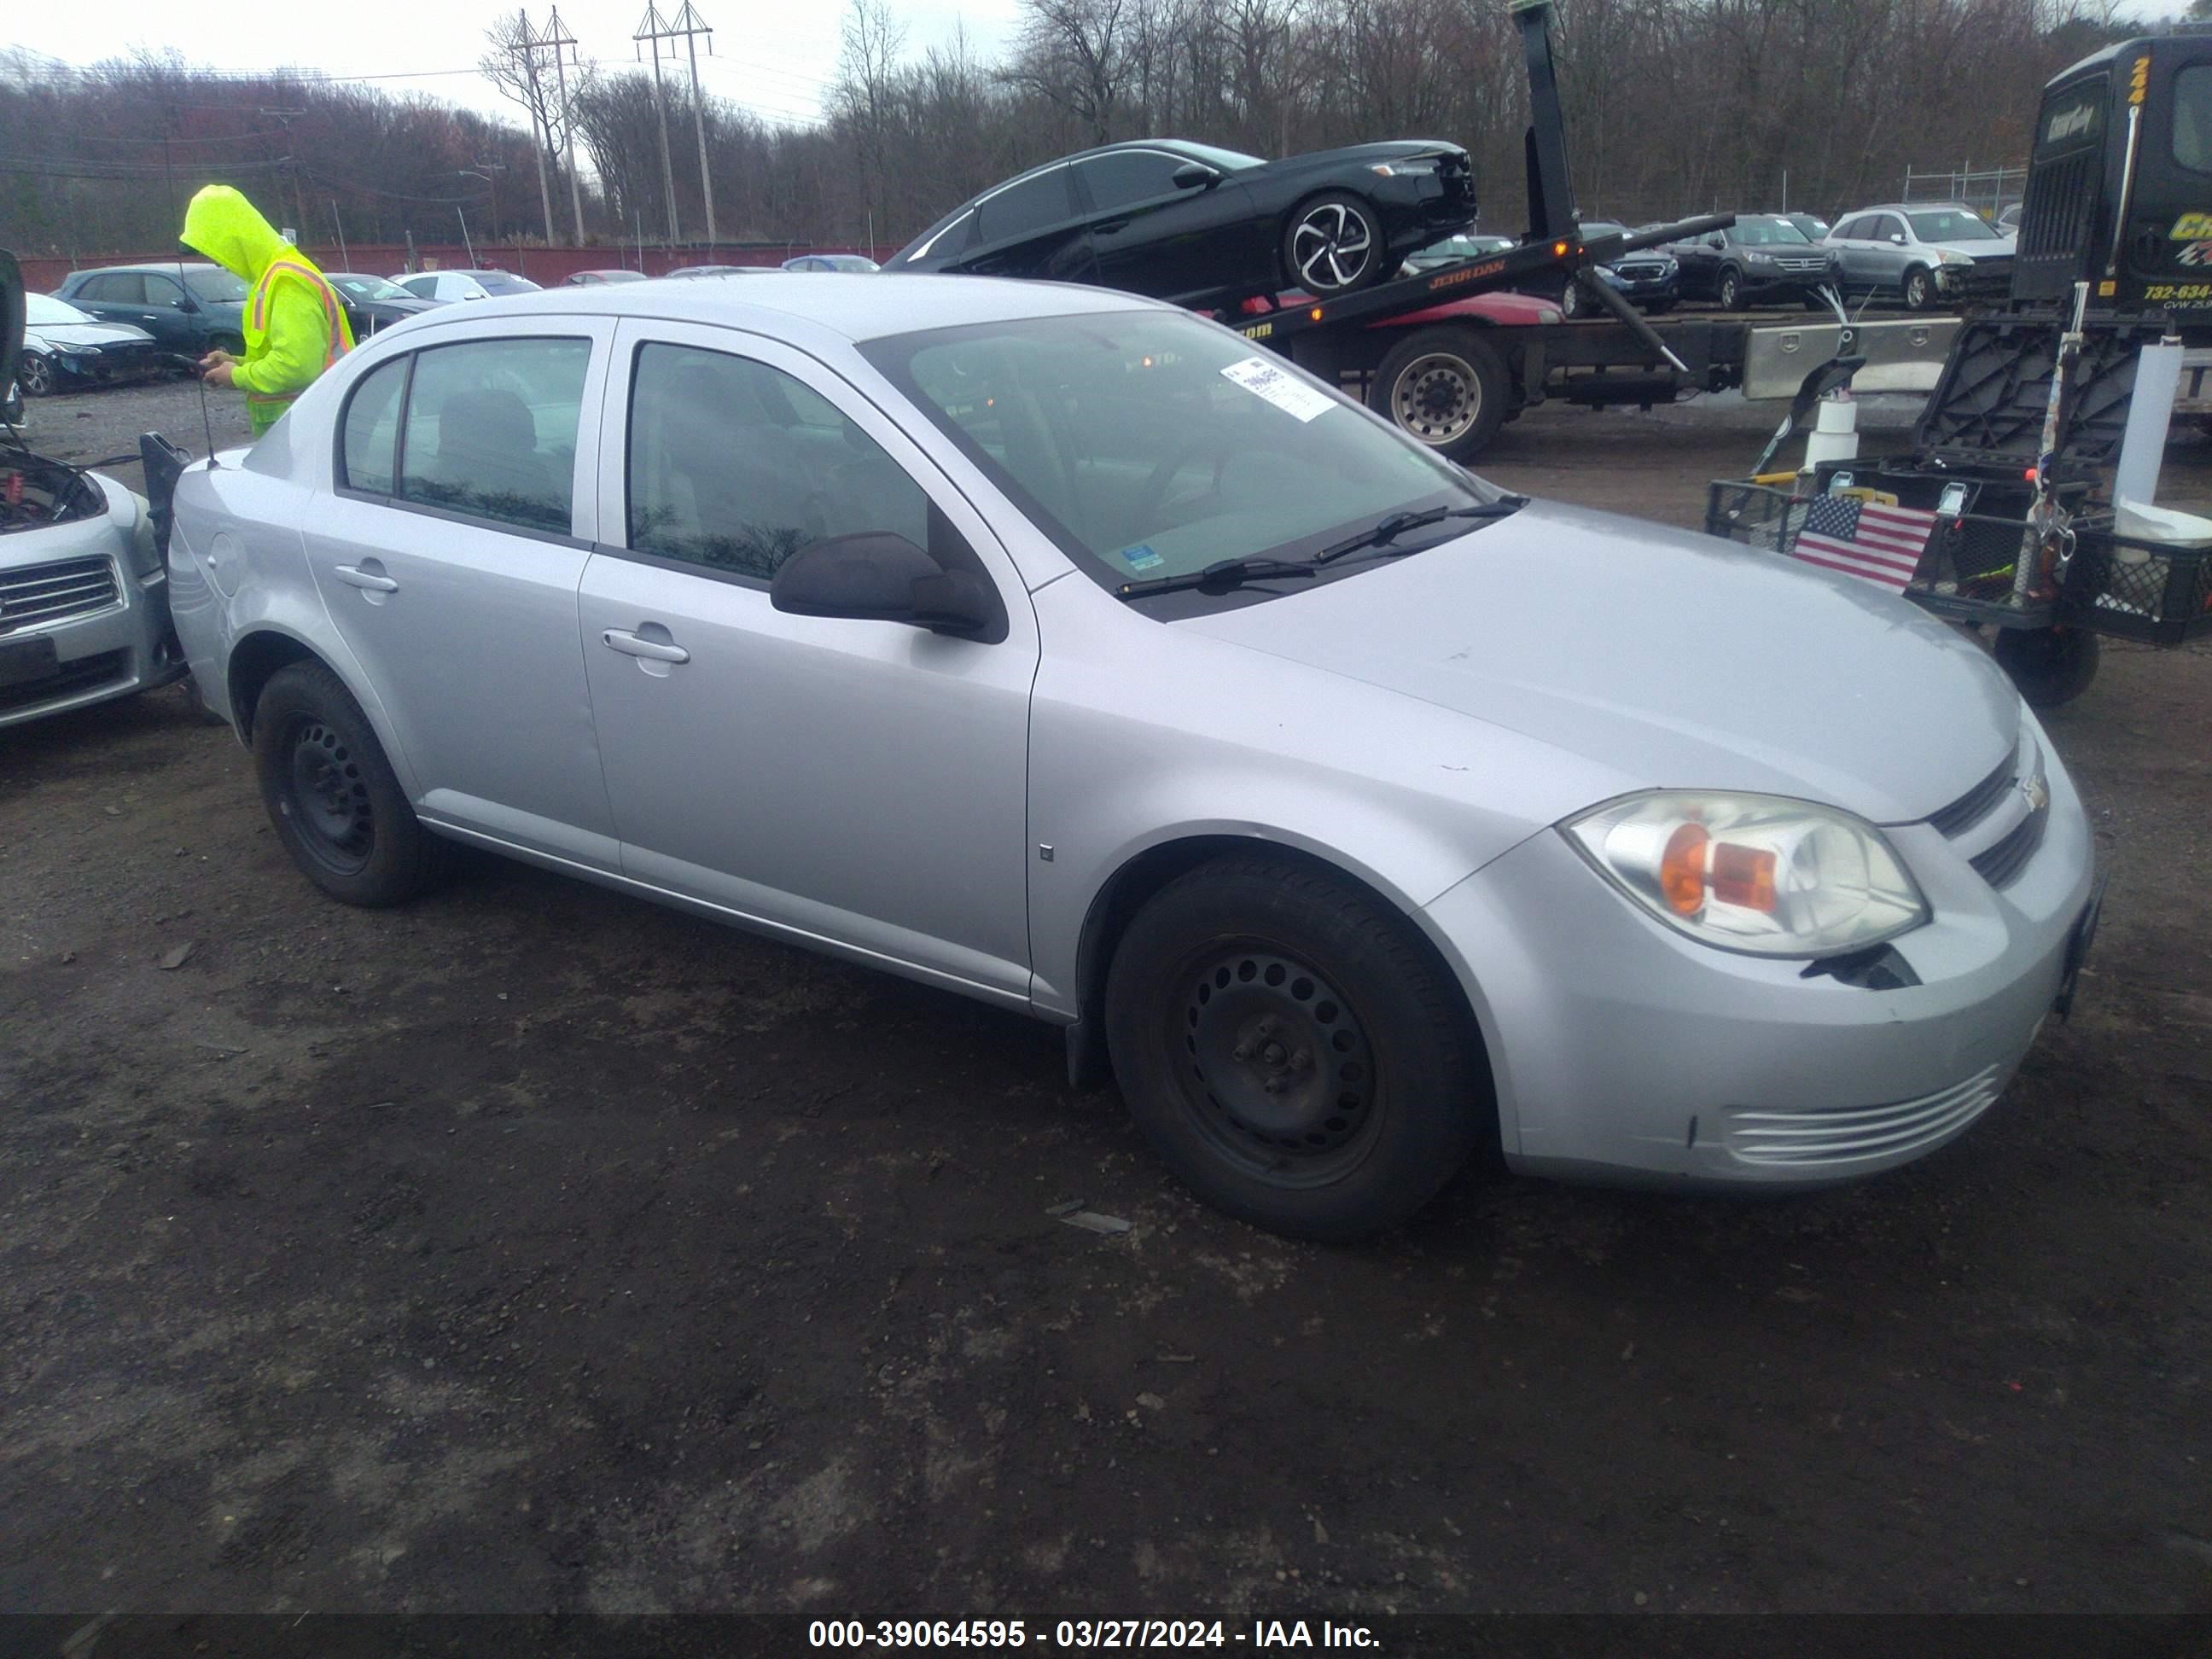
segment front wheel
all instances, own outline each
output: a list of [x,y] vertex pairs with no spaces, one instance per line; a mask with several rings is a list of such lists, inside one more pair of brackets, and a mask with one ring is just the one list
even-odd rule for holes
[[42,354],[26,350],[20,357],[16,379],[21,390],[27,397],[43,397],[52,394],[57,390],[57,374],[50,360]]
[[1287,1236],[1331,1241],[1354,1239],[1404,1221],[1440,1190],[1496,1124],[1487,1067],[1465,1011],[1443,967],[1407,922],[1322,869],[1278,857],[1240,854],[1204,865],[1166,887],[1137,915],[1113,957],[1106,992],[1106,1034],[1116,1079],[1136,1122],[1172,1170],[1205,1200],[1250,1224]]
[[1999,631],[1992,648],[1994,656],[2030,707],[2039,710],[2058,708],[2084,694],[2098,672],[2101,653],[2100,636],[2077,629],[2056,626],[2045,629],[2003,629]]
[[1382,278],[1389,266],[1388,248],[1378,216],[1369,204],[1350,192],[1336,191],[1317,197],[1298,206],[1286,223],[1281,240],[1282,264],[1289,283],[1322,299],[1352,293]]
[[1921,312],[1928,309],[1933,305],[1935,298],[1935,283],[1931,274],[1925,267],[1913,266],[1905,272],[1901,283],[1900,290],[1904,307],[1910,312]]
[[272,825],[296,865],[324,892],[347,903],[377,908],[401,903],[431,886],[445,870],[452,845],[430,834],[418,821],[365,715],[336,675],[319,661],[287,665],[270,678],[252,710],[253,751],[262,793]]
[[1592,303],[1583,289],[1581,283],[1571,275],[1562,291],[1560,307],[1563,317],[1571,320],[1577,319],[1589,313]]
[[1732,311],[1737,308],[1741,299],[1742,283],[1739,273],[1731,268],[1723,271],[1719,278],[1717,291],[1717,301],[1722,309]]
[[1498,352],[1471,327],[1449,325],[1418,330],[1395,345],[1382,359],[1370,385],[1369,406],[1403,431],[1454,462],[1465,463],[1485,448],[1507,415],[1511,390],[1510,378]]

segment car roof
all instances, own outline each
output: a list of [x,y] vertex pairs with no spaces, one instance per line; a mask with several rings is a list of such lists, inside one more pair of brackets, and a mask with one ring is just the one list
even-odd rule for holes
[[561,288],[471,304],[463,318],[441,319],[434,312],[409,320],[405,336],[419,339],[422,330],[509,317],[520,322],[546,315],[635,317],[753,329],[790,337],[813,330],[852,343],[885,336],[1002,320],[1145,310],[1178,310],[1139,296],[1069,284],[963,276],[896,273],[884,283],[854,284],[835,274],[769,270],[747,283],[667,283]]
[[186,260],[177,261],[163,260],[86,268],[71,273],[68,280],[73,281],[82,276],[118,272],[126,273],[156,272],[163,274],[220,270],[213,262]]

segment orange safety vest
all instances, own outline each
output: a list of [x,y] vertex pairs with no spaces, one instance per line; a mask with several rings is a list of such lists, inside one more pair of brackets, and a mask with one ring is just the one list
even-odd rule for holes
[[[328,324],[328,345],[320,372],[325,372],[337,362],[353,342],[334,289],[318,270],[303,263],[279,258],[267,267],[252,294],[247,329],[249,338],[266,334],[268,305],[277,279],[287,275],[308,283],[321,301]],[[283,414],[299,394],[295,392],[246,392],[257,436]]]

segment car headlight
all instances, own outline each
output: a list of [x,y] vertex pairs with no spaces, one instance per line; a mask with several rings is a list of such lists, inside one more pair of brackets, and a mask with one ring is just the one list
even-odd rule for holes
[[1746,256],[1747,262],[1754,264],[1768,264],[1773,263],[1773,256],[1757,252],[1748,252]]
[[1938,263],[1944,265],[1957,266],[1971,265],[1973,262],[1972,257],[1958,252],[1948,250],[1938,250],[1936,255]]
[[1439,164],[1437,157],[1407,159],[1370,164],[1369,171],[1382,177],[1427,175],[1436,173]]
[[1562,825],[1569,839],[1601,872],[1649,914],[1687,935],[1717,947],[1765,957],[1811,957],[1857,950],[1894,937],[1929,921],[1930,912],[1917,887],[1875,826],[1846,812],[1789,798],[1721,793],[1656,792],[1629,796],[1601,805]]
[[60,355],[66,359],[99,356],[101,349],[95,345],[82,344],[67,346],[62,349]]
[[1673,257],[1669,256],[1662,258],[1660,263],[1662,276],[1670,276],[1679,274],[1679,261]]

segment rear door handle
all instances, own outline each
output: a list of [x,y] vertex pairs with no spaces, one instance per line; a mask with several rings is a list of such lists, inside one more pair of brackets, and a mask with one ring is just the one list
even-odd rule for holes
[[690,659],[689,651],[680,646],[646,639],[626,630],[611,629],[603,633],[603,642],[616,652],[653,661],[672,664],[686,664]]
[[333,573],[340,580],[365,591],[381,593],[392,593],[398,591],[399,584],[387,576],[350,565],[334,567]]

